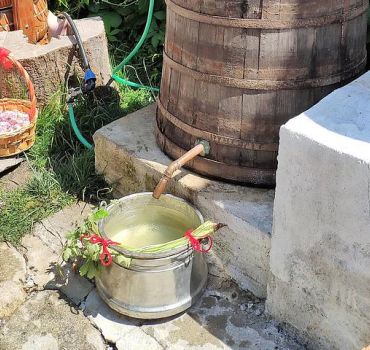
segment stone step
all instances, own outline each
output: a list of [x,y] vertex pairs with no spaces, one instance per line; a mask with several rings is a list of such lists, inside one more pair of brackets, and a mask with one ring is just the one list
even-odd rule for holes
[[[248,289],[260,297],[265,297],[269,268],[270,235],[272,227],[272,211],[274,196],[274,190],[252,188],[234,185],[208,179],[186,170],[181,170],[175,174],[174,179],[169,183],[167,191],[175,195],[186,199],[197,207],[207,219],[228,224],[216,236],[213,261],[220,270],[225,272],[234,279],[243,289]],[[96,168],[113,187],[115,196],[119,197],[137,192],[152,191],[171,161],[158,147],[154,135],[155,105],[153,104],[99,129],[94,135],[96,158]]]

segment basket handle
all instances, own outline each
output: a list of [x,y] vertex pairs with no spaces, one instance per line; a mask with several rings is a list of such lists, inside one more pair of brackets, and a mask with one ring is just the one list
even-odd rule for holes
[[34,87],[29,75],[20,62],[19,62],[15,59],[9,55],[9,51],[3,48],[1,48],[1,53],[2,58],[6,57],[6,59],[10,61],[18,70],[20,74],[24,79],[26,84],[29,96],[29,98],[31,102],[31,106],[29,114],[30,122],[34,122],[36,115],[36,106],[37,102]]

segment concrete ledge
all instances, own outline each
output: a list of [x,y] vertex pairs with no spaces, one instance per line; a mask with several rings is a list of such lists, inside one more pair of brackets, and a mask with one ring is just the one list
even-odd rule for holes
[[352,83],[334,92],[308,111],[289,121],[281,130],[278,168],[271,255],[271,266],[272,276],[269,284],[267,305],[270,313],[277,319],[291,324],[306,333],[315,349],[360,349],[370,344],[370,157],[370,72]]
[[[22,31],[15,31],[11,32],[0,32],[0,47],[4,47],[11,51],[12,55],[21,62],[30,75],[35,87],[36,93],[39,103],[44,104],[60,87],[65,86],[67,80],[72,77],[83,79],[83,71],[78,58],[79,56],[74,37],[63,36],[58,39],[54,38],[46,45],[34,45],[27,42],[27,38],[23,35]],[[103,21],[98,17],[80,19],[76,21],[91,67],[97,76],[97,85],[105,84],[110,78],[110,65],[107,41]],[[2,77],[0,72],[0,89],[7,89],[1,83]]]
[[[188,171],[182,170],[176,174],[175,178],[169,183],[168,192],[186,199],[198,207],[206,218],[225,223],[229,226],[217,234],[213,260],[219,268],[234,279],[242,288],[250,290],[260,297],[265,297],[269,267],[270,234],[271,230],[274,190],[256,189],[232,185],[206,179]],[[155,141],[154,130],[155,105],[150,106],[112,123],[97,131],[94,137],[96,157],[96,168],[98,172],[103,174],[108,182],[113,185],[116,197],[120,197],[131,193],[145,191],[152,191],[171,160],[161,152]]]

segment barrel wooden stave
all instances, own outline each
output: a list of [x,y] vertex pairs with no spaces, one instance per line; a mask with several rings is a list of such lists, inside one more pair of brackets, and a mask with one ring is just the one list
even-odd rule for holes
[[[195,12],[211,14],[215,16],[237,16],[250,19],[271,18],[278,20],[309,18],[314,7],[314,16],[318,17],[356,13],[363,8],[363,13],[346,21],[335,21],[326,25],[285,29],[236,28],[200,22],[180,15],[168,7],[165,55],[161,87],[160,102],[157,117],[159,145],[171,156],[175,158],[178,153],[165,146],[163,139],[185,151],[192,147],[201,137],[211,142],[211,151],[207,157],[213,169],[206,170],[207,158],[202,163],[202,173],[210,176],[249,183],[266,184],[271,180],[271,171],[277,168],[278,129],[290,118],[303,112],[343,83],[359,74],[366,64],[366,11],[367,1],[357,0],[347,1],[347,8],[335,1],[329,1],[332,11],[328,7],[328,2],[306,1],[302,4],[297,1],[281,1],[280,14],[276,17],[276,1],[264,1],[262,10],[259,1],[248,1],[248,9],[239,1],[222,1],[174,0],[174,3]],[[234,175],[238,168],[245,175],[232,178],[226,173],[228,166],[232,166]],[[223,138],[221,142],[218,136],[227,137],[226,144]],[[256,170],[261,175],[255,176]],[[215,168],[214,163],[220,164]]]

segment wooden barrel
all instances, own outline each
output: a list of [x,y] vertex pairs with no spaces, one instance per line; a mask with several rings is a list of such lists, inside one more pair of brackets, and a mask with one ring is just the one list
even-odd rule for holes
[[5,31],[9,31],[14,30],[14,22],[12,8],[0,8],[0,32]]
[[161,148],[172,158],[176,158],[191,148],[201,139],[210,141],[210,153],[204,158],[199,157],[188,166],[199,173],[208,176],[243,183],[269,186],[275,184],[275,176],[280,126],[288,120],[306,110],[336,88],[363,72],[366,62],[366,32],[368,0],[263,0],[167,0],[167,25],[161,88],[157,112],[157,140]]
[[47,0],[13,0],[14,4],[14,12],[15,22],[17,29],[22,30],[24,34],[28,37],[30,43],[39,43],[44,44],[48,43],[48,23],[47,25],[48,11]]

